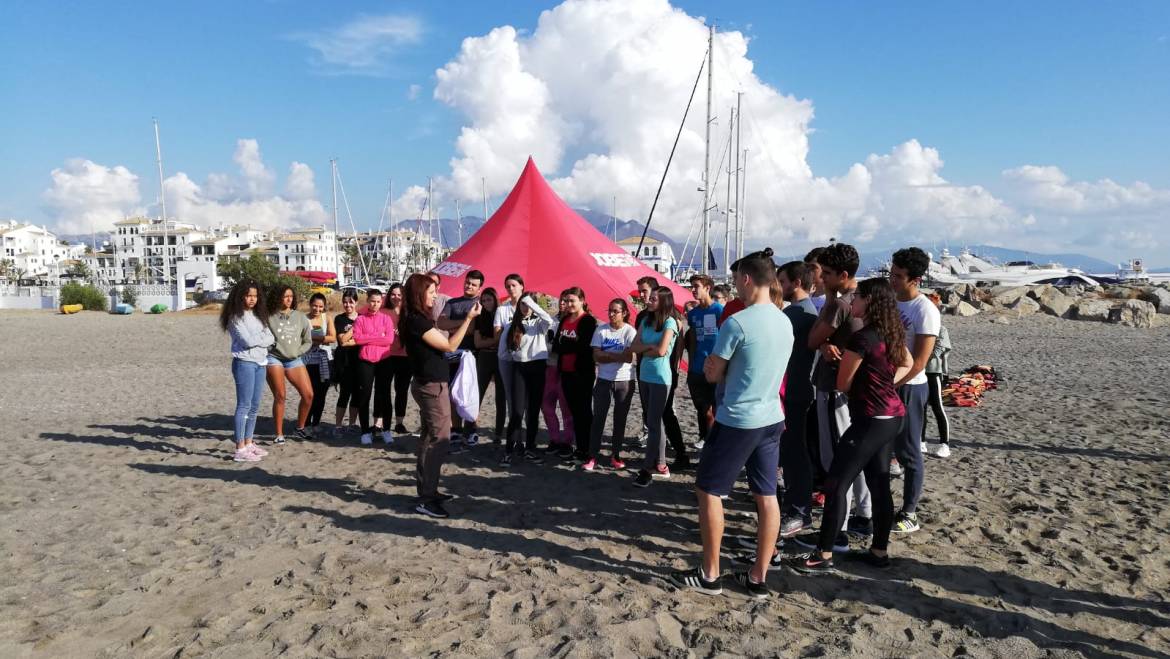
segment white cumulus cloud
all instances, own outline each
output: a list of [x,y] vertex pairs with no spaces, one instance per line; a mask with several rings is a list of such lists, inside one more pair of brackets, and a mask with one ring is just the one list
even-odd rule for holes
[[138,176],[121,165],[110,167],[80,158],[66,160],[63,167],[53,169],[50,175],[51,183],[42,196],[48,213],[60,233],[88,233],[92,231],[108,231],[113,223],[138,210],[141,199],[138,184]]
[[[708,41],[705,22],[664,1],[568,0],[541,14],[532,32],[505,25],[463,40],[458,53],[436,72],[435,98],[464,116],[448,175],[435,180],[438,198],[478,199],[482,179],[492,197],[508,192],[530,154],[558,192],[572,205],[609,210],[616,195],[619,216],[646,218]],[[938,150],[909,136],[886,153],[867,155],[841,173],[812,171],[808,159],[814,104],[757,77],[746,34],[729,31],[716,33],[712,138],[713,229],[721,235],[726,209],[726,156],[730,109],[742,91],[742,131],[748,182],[744,205],[749,243],[800,245],[836,238],[856,242],[995,242],[1068,247],[1101,227],[1094,221],[1070,222],[1065,214],[1122,213],[1136,226],[1123,235],[1148,235],[1151,213],[1165,214],[1167,192],[1141,183],[1122,185],[1110,181],[1072,182],[1056,167],[1027,166],[1006,171],[1002,179],[981,186],[950,180],[943,175],[944,160]],[[681,240],[694,233],[702,201],[706,76],[704,72],[655,214],[654,227]]]

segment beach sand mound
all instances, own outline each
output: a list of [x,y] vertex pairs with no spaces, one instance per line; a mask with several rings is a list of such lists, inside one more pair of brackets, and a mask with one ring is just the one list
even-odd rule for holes
[[[562,657],[613,656],[1156,657],[1170,654],[1170,606],[1164,531],[1170,523],[1167,478],[1168,329],[1141,330],[1028,315],[1005,327],[977,319],[947,319],[956,348],[951,364],[993,363],[1008,379],[975,410],[951,409],[955,449],[949,459],[928,458],[921,532],[892,541],[893,570],[847,568],[836,576],[800,577],[783,570],[771,572],[772,600],[752,602],[726,580],[722,598],[675,591],[664,577],[697,560],[698,532],[690,475],[635,490],[630,473],[582,473],[565,466],[523,464],[503,473],[489,444],[450,458],[442,486],[456,495],[450,521],[412,514],[415,436],[393,447],[360,448],[353,437],[280,445],[258,465],[230,462],[233,395],[225,338],[211,318],[191,313],[117,318],[95,313],[64,319],[43,311],[0,314],[5,459],[0,466],[0,656],[213,657],[423,656]],[[728,501],[728,537],[753,533],[755,515],[739,492]],[[691,439],[695,421],[685,396],[676,405]],[[271,432],[267,394],[259,430],[262,438]]]

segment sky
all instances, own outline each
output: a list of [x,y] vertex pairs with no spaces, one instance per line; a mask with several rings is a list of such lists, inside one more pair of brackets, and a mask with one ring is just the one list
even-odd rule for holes
[[[393,182],[390,212],[395,219],[418,216],[429,176],[440,214],[481,214],[483,190],[493,209],[506,195],[529,155],[568,203],[645,221],[706,49],[706,22],[716,22],[711,169],[726,151],[731,108],[742,91],[741,139],[747,242],[794,254],[833,237],[863,246],[995,244],[1038,252],[1079,252],[1115,261],[1140,256],[1156,267],[1170,262],[1170,3],[1002,2],[966,3],[667,2],[663,0],[534,2],[270,2],[139,3],[3,3],[0,7],[0,105],[0,217],[45,224],[68,234],[100,231],[127,214],[159,212],[152,117],[159,119],[168,215],[205,225],[238,222],[277,227],[331,222],[330,158],[336,158],[345,195],[339,205],[343,230],[378,226]],[[705,84],[699,86],[652,224],[681,241],[695,235],[703,182]],[[728,218],[727,173],[714,178],[713,223]]]

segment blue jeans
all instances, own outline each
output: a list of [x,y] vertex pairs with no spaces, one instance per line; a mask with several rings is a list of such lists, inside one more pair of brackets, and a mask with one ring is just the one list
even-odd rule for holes
[[234,417],[234,436],[237,443],[253,437],[259,408],[266,380],[266,365],[248,361],[233,357],[232,364],[232,374],[235,382],[236,396],[237,402]]

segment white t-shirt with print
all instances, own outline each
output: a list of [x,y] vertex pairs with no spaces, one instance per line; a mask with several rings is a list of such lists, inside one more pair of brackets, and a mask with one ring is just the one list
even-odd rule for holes
[[[636,331],[631,324],[625,323],[619,331],[608,324],[601,324],[595,331],[591,341],[591,347],[600,349],[605,352],[620,353],[631,345],[636,336]],[[634,372],[633,364],[629,362],[622,363],[604,363],[598,364],[598,377],[604,380],[616,382],[632,380]]]
[[[938,309],[927,296],[920,294],[908,301],[898,301],[897,305],[905,330],[907,348],[913,355],[918,334],[938,337],[941,325],[941,315]],[[906,383],[915,385],[928,383],[927,377],[924,370]]]

